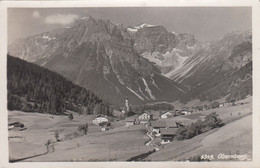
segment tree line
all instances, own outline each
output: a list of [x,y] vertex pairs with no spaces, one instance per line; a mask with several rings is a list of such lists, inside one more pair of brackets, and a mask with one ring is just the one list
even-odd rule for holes
[[174,110],[174,106],[170,104],[166,103],[158,103],[154,104],[148,104],[140,105],[130,106],[130,114],[128,115],[139,114],[140,114],[146,111],[154,110],[155,111],[159,111]]

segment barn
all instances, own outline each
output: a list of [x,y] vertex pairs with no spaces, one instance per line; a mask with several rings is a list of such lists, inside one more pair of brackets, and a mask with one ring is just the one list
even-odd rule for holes
[[99,116],[97,117],[93,120],[93,122],[94,124],[99,125],[99,124],[104,122],[108,122],[108,118],[107,117]]

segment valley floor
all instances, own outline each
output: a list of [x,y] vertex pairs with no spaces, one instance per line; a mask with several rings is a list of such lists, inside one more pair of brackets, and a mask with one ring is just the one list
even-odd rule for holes
[[[89,132],[84,136],[79,136],[76,130],[77,130],[78,125],[83,124],[86,122],[91,123],[91,117],[87,116],[83,117],[74,115],[74,119],[70,121],[67,116],[55,116],[52,120],[52,116],[48,114],[30,113],[15,111],[9,111],[9,122],[21,121],[28,128],[23,131],[9,131],[9,149],[10,161],[14,161],[18,160],[25,161],[103,161],[112,160],[123,161],[139,154],[147,152],[154,148],[145,146],[145,142],[150,139],[145,134],[145,129],[144,125],[137,125],[129,127],[126,127],[124,123],[120,121],[114,124],[115,128],[105,132],[100,131],[100,127],[93,124],[89,124]],[[45,145],[48,140],[52,142],[49,153],[46,153],[47,150]],[[56,142],[55,137],[55,132],[58,131],[61,142]]]
[[[100,131],[101,127],[92,124],[93,116],[86,116],[74,114],[74,118],[71,122],[67,116],[53,116],[49,114],[28,113],[17,111],[9,111],[8,116],[9,123],[18,121],[24,124],[27,129],[22,131],[9,130],[9,153],[10,161],[23,161],[27,162],[42,161],[125,161],[133,157],[153,150],[156,147],[152,145],[144,145],[151,140],[146,133],[146,129],[145,125],[141,125],[125,126],[125,120],[112,122],[114,128],[104,132]],[[246,160],[252,159],[252,102],[250,98],[249,103],[241,105],[226,107],[203,111],[195,114],[184,116],[174,117],[168,120],[175,121],[187,121],[192,122],[196,120],[202,115],[206,115],[212,112],[216,112],[226,125],[220,128],[212,130],[197,136],[189,140],[177,141],[160,146],[158,151],[154,152],[143,160],[150,161],[175,161],[184,160],[192,156],[205,154],[214,156],[214,161],[224,161],[230,159],[224,159],[218,158],[218,154],[232,155],[237,154],[242,155],[246,155]],[[84,136],[80,135],[77,131],[78,126],[87,122],[89,124],[88,133]],[[50,139],[51,143],[48,153],[45,143]],[[55,136],[55,132],[59,133],[60,142],[56,142]]]

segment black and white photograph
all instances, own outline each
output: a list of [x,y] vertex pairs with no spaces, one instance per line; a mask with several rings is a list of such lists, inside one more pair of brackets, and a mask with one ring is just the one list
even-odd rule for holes
[[252,6],[137,6],[109,7],[105,6],[59,7],[6,7],[6,50],[4,54],[6,62],[6,85],[5,83],[6,95],[1,95],[6,105],[6,135],[8,159],[9,164],[29,162],[128,162],[165,162],[178,163],[197,162],[218,163],[222,162],[239,163],[251,163],[254,157],[253,148],[253,86],[253,49],[254,42]]

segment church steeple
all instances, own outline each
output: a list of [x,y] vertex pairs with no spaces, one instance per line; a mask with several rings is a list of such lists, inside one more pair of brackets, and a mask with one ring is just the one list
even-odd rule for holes
[[126,111],[129,112],[129,106],[128,97],[126,97],[125,103]]

